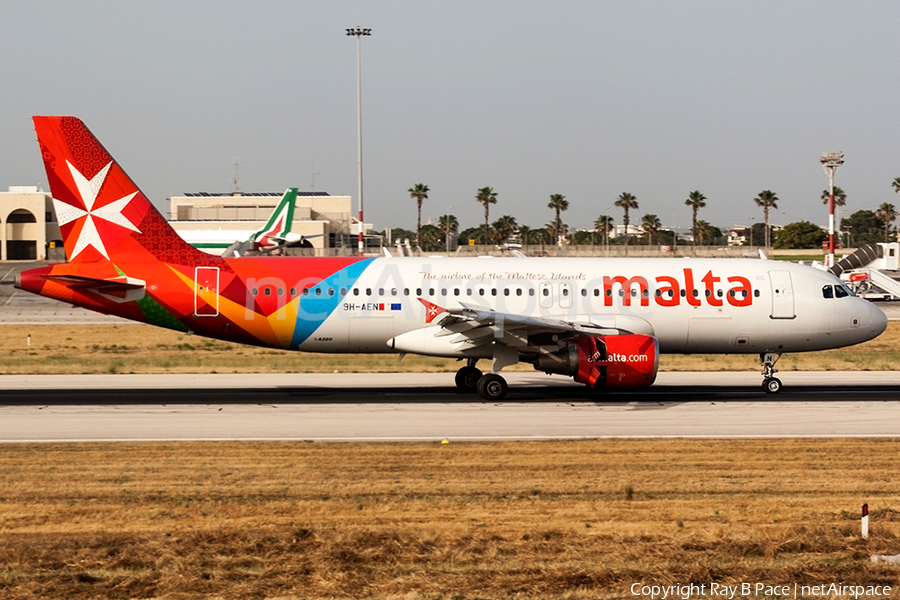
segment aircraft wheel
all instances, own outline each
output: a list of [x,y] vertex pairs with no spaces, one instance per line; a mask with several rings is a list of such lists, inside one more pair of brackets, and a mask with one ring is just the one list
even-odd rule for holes
[[779,393],[782,388],[782,382],[778,379],[773,377],[766,379],[763,383],[763,387],[766,392],[772,394]]
[[467,393],[475,393],[479,390],[477,388],[478,382],[483,375],[482,371],[474,367],[467,366],[459,369],[456,374],[455,379],[456,386],[460,392]]
[[477,386],[477,390],[480,396],[486,400],[498,400],[502,399],[507,395],[508,389],[508,384],[502,376],[494,373],[489,373],[482,376],[478,381]]

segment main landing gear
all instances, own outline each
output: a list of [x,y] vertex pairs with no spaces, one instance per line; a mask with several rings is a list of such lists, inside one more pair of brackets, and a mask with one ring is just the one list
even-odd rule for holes
[[765,392],[772,394],[779,393],[782,388],[782,382],[773,375],[778,371],[773,367],[781,356],[781,354],[771,353],[760,354],[760,360],[763,367],[763,381],[762,386]]
[[502,376],[496,373],[484,373],[475,367],[477,359],[468,359],[467,366],[460,368],[455,377],[455,382],[459,391],[463,393],[478,393],[484,400],[499,400],[505,397],[508,391],[508,384]]

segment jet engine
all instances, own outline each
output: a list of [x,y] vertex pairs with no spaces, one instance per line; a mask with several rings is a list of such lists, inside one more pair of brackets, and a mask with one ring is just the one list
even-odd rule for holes
[[592,388],[637,388],[649,386],[654,382],[658,368],[659,346],[656,337],[642,334],[626,334],[609,336],[588,336],[576,338],[556,352],[539,355],[534,362],[535,369],[549,373],[555,373],[572,376],[575,380]]

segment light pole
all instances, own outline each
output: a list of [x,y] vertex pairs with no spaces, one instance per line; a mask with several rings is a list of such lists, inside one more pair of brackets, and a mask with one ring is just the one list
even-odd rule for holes
[[823,153],[820,159],[820,163],[829,178],[829,250],[825,262],[826,269],[834,266],[834,175],[838,168],[842,165],[844,161],[842,152],[834,153]]
[[357,96],[358,130],[358,184],[359,206],[358,218],[359,222],[358,251],[360,255],[364,255],[364,228],[363,205],[363,165],[362,142],[361,77],[361,46],[360,41],[362,36],[371,36],[371,29],[358,27],[346,29],[346,35],[356,37],[357,41]]

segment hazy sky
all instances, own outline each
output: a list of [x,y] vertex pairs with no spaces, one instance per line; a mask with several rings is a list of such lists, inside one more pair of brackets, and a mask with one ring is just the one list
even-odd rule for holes
[[843,151],[847,157],[835,180],[848,194],[848,211],[900,200],[889,184],[900,175],[900,34],[900,3],[803,1],[617,2],[392,1],[364,2],[12,1],[0,6],[0,186],[47,184],[30,117],[35,114],[72,114],[82,119],[158,207],[169,196],[191,191],[231,191],[237,156],[244,191],[279,191],[291,186],[353,196],[356,211],[356,42],[344,30],[358,24],[372,29],[373,36],[362,39],[365,217],[377,227],[415,225],[415,205],[406,190],[418,182],[432,188],[423,208],[423,220],[451,211],[465,228],[482,222],[484,212],[474,198],[478,187],[492,186],[499,196],[491,220],[507,213],[536,228],[554,217],[547,204],[552,193],[564,193],[571,207],[563,216],[571,228],[589,228],[599,214],[622,215],[612,202],[626,190],[640,202],[636,217],[655,212],[666,225],[688,226],[690,213],[683,200],[697,188],[709,198],[700,216],[721,228],[763,219],[752,199],[763,189],[775,190],[780,200],[774,223],[806,219],[825,225],[828,215],[819,198],[828,181],[817,160],[823,151]]

